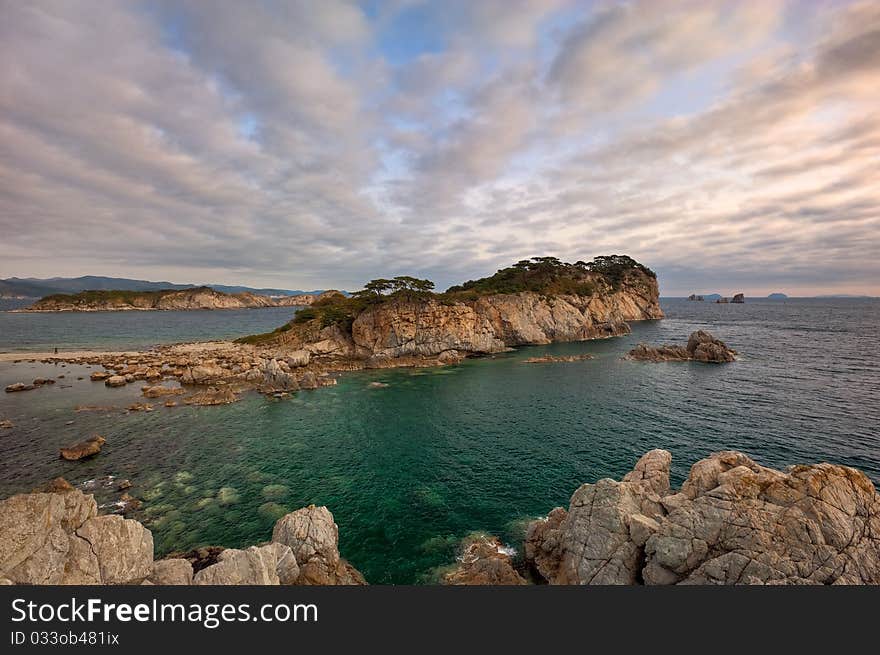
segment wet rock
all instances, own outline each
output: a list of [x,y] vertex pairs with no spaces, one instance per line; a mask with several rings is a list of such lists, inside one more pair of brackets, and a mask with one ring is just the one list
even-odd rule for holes
[[738,293],[733,296],[733,297],[730,302],[732,303],[741,304],[745,302],[744,294],[742,293]]
[[142,387],[142,393],[145,398],[157,398],[165,396],[180,395],[187,393],[185,389],[178,387],[170,387],[159,385],[154,386],[146,386]]
[[132,412],[141,411],[150,412],[154,409],[152,405],[147,403],[135,403],[127,406],[127,411]]
[[114,375],[107,371],[95,371],[90,374],[90,379],[93,381],[104,381],[108,379]]
[[47,378],[37,378],[32,381],[33,386],[37,387],[47,385],[52,385],[56,383],[55,379]]
[[106,439],[99,435],[94,435],[87,439],[71,446],[60,450],[61,457],[70,461],[74,461],[93,456],[99,453],[102,446],[106,443]]
[[62,493],[74,490],[75,489],[64,477],[57,477],[38,488],[34,489],[32,493]]
[[193,582],[194,573],[192,564],[187,559],[180,559],[172,558],[170,559],[164,559],[153,562],[153,567],[149,580],[152,584],[159,585],[191,585]]
[[319,382],[317,377],[315,373],[311,371],[306,371],[303,375],[299,382],[300,387],[303,389],[310,390],[317,389],[319,386]]
[[443,577],[443,584],[452,585],[524,585],[528,582],[517,572],[513,566],[509,552],[497,538],[481,535],[470,539],[464,547],[457,566]]
[[3,420],[1,421],[0,422],[0,429],[11,429],[15,427],[14,423],[10,420]]
[[713,337],[710,333],[701,330],[693,332],[690,336],[686,347],[675,345],[651,346],[643,343],[639,344],[626,355],[626,359],[655,362],[678,361],[696,361],[708,363],[723,363],[735,361],[736,351],[730,348],[723,342]]
[[129,382],[125,376],[117,375],[113,375],[105,379],[105,385],[109,387],[120,387],[124,386]]
[[533,363],[541,363],[572,362],[583,361],[593,359],[593,356],[589,354],[581,354],[583,355],[557,356],[547,355],[543,356],[531,357],[524,360],[524,363],[532,364]]
[[286,363],[282,364],[277,359],[272,358],[259,369],[263,379],[259,390],[264,393],[272,393],[298,390],[300,386],[295,377],[289,370]]
[[5,390],[6,393],[11,393],[32,390],[36,388],[34,384],[28,384],[21,382],[6,385]]

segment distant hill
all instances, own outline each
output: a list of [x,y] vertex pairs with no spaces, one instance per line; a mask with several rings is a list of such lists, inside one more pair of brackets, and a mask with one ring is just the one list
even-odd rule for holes
[[788,296],[783,293],[778,292],[774,293],[768,294],[767,299],[774,300],[783,300],[788,299]]
[[14,277],[0,280],[0,297],[11,298],[21,297],[30,298],[40,298],[55,294],[73,294],[88,290],[141,291],[182,290],[206,286],[225,293],[251,293],[270,296],[317,295],[325,290],[313,290],[309,291],[265,288],[260,289],[241,286],[218,285],[176,284],[164,281],[157,282],[142,280],[96,276],[83,276],[75,278],[63,278],[59,277],[46,279]]

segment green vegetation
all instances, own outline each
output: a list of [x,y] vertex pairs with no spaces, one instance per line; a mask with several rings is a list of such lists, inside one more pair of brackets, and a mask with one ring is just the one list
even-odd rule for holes
[[291,323],[287,323],[270,332],[246,336],[237,339],[233,342],[241,344],[258,345],[270,342],[279,335],[289,331],[292,327]]
[[35,304],[38,306],[43,304],[90,305],[96,304],[117,305],[133,304],[145,300],[154,301],[169,294],[192,293],[212,290],[208,287],[199,287],[183,290],[168,289],[149,291],[115,290],[87,290],[72,294],[53,294],[42,298]]
[[492,276],[454,286],[442,293],[435,293],[433,281],[406,276],[374,279],[365,284],[363,289],[348,297],[337,295],[323,298],[298,311],[291,322],[272,332],[240,338],[237,342],[255,344],[265,343],[296,326],[301,330],[336,326],[348,333],[356,317],[370,306],[395,301],[433,299],[445,305],[475,300],[486,295],[530,292],[546,295],[570,295],[589,296],[608,290],[617,290],[625,283],[639,287],[645,284],[644,277],[657,278],[653,271],[625,255],[598,256],[590,262],[566,263],[554,257],[534,257],[498,271]]

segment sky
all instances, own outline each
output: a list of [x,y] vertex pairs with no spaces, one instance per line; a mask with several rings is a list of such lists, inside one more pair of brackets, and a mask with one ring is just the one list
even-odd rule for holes
[[403,274],[431,278],[439,288],[485,275],[522,258],[551,254],[571,262],[605,254],[627,254],[657,271],[663,295],[698,293],[880,294],[880,2],[796,1],[591,2],[570,0],[211,1],[0,0],[0,277],[106,275],[178,282],[242,284],[261,287],[358,289],[369,279]]

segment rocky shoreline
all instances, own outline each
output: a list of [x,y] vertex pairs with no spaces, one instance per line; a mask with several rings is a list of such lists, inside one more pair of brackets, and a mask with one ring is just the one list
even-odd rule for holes
[[327,507],[309,506],[286,515],[276,522],[270,542],[242,549],[216,547],[197,549],[207,555],[199,558],[198,552],[154,560],[153,534],[139,522],[116,514],[99,515],[95,498],[67,485],[55,484],[57,491],[16,495],[0,502],[0,584],[49,585],[142,585],[366,585],[362,575],[338,554],[338,526]]
[[[655,449],[645,454],[622,480],[603,479],[577,488],[567,509],[559,507],[529,525],[520,559],[492,535],[473,535],[464,542],[458,561],[443,574],[439,582],[452,585],[601,584],[646,585],[693,584],[880,584],[880,495],[866,476],[856,469],[826,463],[791,466],[783,472],[762,466],[742,453],[724,450],[695,463],[679,491],[670,487],[671,453]],[[363,585],[364,577],[338,553],[338,528],[328,507],[309,506],[283,516],[276,522],[269,541],[242,549],[206,546],[154,560],[152,533],[139,522],[116,514],[100,515],[94,498],[58,479],[41,491],[0,500],[0,584],[311,585]]]
[[443,578],[448,584],[527,584],[528,580],[561,585],[781,584],[842,585],[880,584],[880,496],[867,476],[855,469],[826,463],[794,466],[782,471],[764,467],[742,453],[731,451],[716,453],[694,464],[680,491],[670,489],[671,454],[661,449],[647,452],[621,481],[606,479],[576,489],[568,508],[556,507],[548,516],[530,523],[524,545],[524,561],[517,565],[492,536],[466,546],[457,566]]

